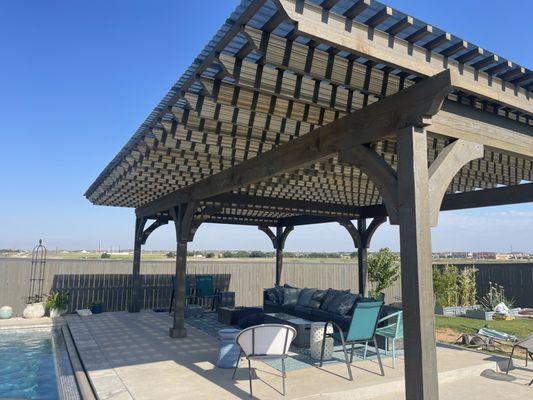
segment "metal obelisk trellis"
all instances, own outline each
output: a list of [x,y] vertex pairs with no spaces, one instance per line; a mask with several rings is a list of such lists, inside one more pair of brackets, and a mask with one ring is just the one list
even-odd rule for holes
[[47,250],[45,246],[42,245],[42,239],[40,239],[38,245],[33,249],[32,256],[30,276],[29,283],[29,288],[28,303],[41,302],[43,298],[43,290],[44,276],[46,265]]

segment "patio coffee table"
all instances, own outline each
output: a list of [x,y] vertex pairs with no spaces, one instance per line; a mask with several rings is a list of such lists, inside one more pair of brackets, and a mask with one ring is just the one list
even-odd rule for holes
[[282,313],[265,313],[265,323],[269,323],[289,325],[296,329],[297,333],[296,337],[292,343],[297,347],[304,348],[309,348],[310,344],[310,333],[312,321],[297,317],[288,314]]

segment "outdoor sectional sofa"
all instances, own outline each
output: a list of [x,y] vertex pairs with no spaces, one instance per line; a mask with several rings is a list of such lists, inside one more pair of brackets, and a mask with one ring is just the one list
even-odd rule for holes
[[[297,288],[287,285],[264,289],[263,296],[263,309],[264,313],[285,313],[312,321],[322,322],[332,321],[339,325],[344,331],[348,331],[355,305],[363,298],[360,294],[352,293],[348,290],[338,290],[332,289],[322,290],[314,288]],[[384,306],[381,313],[380,318],[381,318],[401,310],[391,306]],[[384,343],[380,343],[381,348]]]

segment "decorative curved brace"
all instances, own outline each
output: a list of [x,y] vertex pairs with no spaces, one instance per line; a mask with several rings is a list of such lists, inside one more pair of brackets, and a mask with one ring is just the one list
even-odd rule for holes
[[434,161],[429,168],[429,193],[430,215],[430,222],[431,226],[437,226],[441,204],[447,189],[455,176],[466,164],[476,159],[484,157],[484,146],[480,144],[474,143],[459,139],[445,147]]
[[269,226],[258,226],[258,229],[263,232],[268,236],[271,241],[274,248],[275,249],[277,249],[277,238],[276,234],[273,233]]
[[264,232],[269,238],[272,242],[273,246],[276,251],[276,285],[280,284],[283,265],[283,251],[286,240],[289,234],[294,230],[294,226],[286,226],[284,230],[283,227],[279,226],[276,227],[276,233],[272,232],[269,226],[263,225],[257,227],[258,229]]
[[374,234],[379,227],[386,222],[387,222],[387,218],[385,217],[377,217],[372,220],[372,221],[366,230],[365,235],[365,240],[364,242],[367,248],[369,247],[371,241]]
[[372,238],[375,232],[383,223],[387,221],[387,217],[375,217],[367,228],[366,219],[360,218],[356,221],[358,221],[357,227],[353,224],[351,220],[343,219],[338,221],[342,226],[346,228],[352,239],[357,250],[358,256],[359,291],[363,296],[368,285],[368,271],[367,252]]
[[378,154],[371,148],[365,145],[359,145],[339,153],[339,162],[354,165],[367,175],[370,179],[377,187],[382,198],[392,224],[396,224],[398,220],[398,179],[396,171]]
[[167,219],[158,219],[142,232],[141,239],[141,243],[142,245],[146,244],[147,241],[150,235],[158,228],[167,224],[168,224],[169,220]]

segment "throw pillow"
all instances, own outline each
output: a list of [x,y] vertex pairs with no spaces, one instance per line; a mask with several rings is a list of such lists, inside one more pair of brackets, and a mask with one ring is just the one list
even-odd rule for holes
[[302,306],[309,307],[309,304],[313,296],[313,294],[319,289],[313,288],[305,288],[301,290],[301,291],[297,304]]
[[326,294],[326,290],[316,290],[313,294],[311,299],[308,304],[308,307],[315,309],[319,309]]
[[332,311],[344,316],[348,314],[348,313],[353,307],[356,301],[357,297],[355,294],[349,293],[342,293],[335,297],[335,298],[329,306],[335,309]]
[[293,288],[284,288],[283,291],[284,295],[283,300],[283,305],[295,305],[297,304],[301,289]]
[[330,303],[334,300],[336,296],[342,293],[349,293],[349,290],[341,291],[334,289],[329,288],[327,292],[325,297],[321,304],[320,309],[324,310],[325,311],[329,311]]
[[270,288],[265,290],[266,296],[268,300],[274,303],[278,303],[278,299],[277,292],[275,288]]
[[277,300],[277,304],[282,305],[284,300],[284,288],[280,286],[276,286],[274,289],[276,293]]

